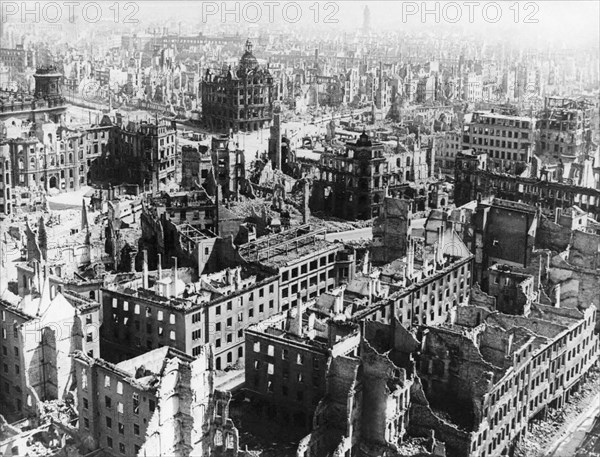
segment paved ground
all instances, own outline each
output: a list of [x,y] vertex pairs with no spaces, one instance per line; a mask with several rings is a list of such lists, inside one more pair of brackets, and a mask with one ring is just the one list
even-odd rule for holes
[[328,233],[325,237],[327,241],[334,241],[339,240],[345,242],[349,241],[372,240],[373,235],[372,231],[372,227],[366,227],[368,228],[363,228],[347,231],[342,232]]
[[575,457],[596,457],[600,456],[600,415],[597,415],[593,422],[592,426],[590,430],[586,432],[585,436],[582,443],[576,450]]
[[569,456],[588,457],[595,455],[590,452],[596,447],[596,452],[600,452],[600,441],[597,440],[600,433],[600,393],[593,397],[589,403],[589,408],[580,415],[569,427],[565,432],[550,448],[544,457],[565,457]]

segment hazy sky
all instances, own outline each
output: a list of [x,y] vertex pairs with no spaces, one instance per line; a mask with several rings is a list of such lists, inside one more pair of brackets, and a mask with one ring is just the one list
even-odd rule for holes
[[[237,21],[242,24],[251,25],[248,20],[260,15],[263,23],[268,21],[270,8],[277,23],[286,22],[283,11],[284,7],[288,18],[293,18],[299,12],[301,19],[296,25],[316,22],[320,25],[348,29],[362,26],[364,5],[369,4],[372,29],[418,30],[431,29],[444,25],[448,28],[494,34],[507,32],[521,34],[542,40],[564,40],[575,44],[584,40],[598,43],[600,39],[600,4],[597,0],[583,1],[561,1],[551,0],[530,2],[526,1],[516,2],[511,0],[489,1],[424,2],[420,1],[355,1],[315,2],[310,0],[296,2],[300,9],[288,1],[224,2],[218,1],[172,2],[152,1],[138,2],[140,19],[156,20],[157,17],[186,20],[193,18],[214,25],[224,22],[230,23]],[[236,11],[236,7],[238,12],[223,16],[224,10]],[[325,23],[327,16],[338,23]],[[425,9],[431,13],[423,15]]]
[[[383,0],[334,1],[296,0],[218,1],[195,0],[191,1],[151,0],[130,1],[124,0],[118,2],[106,1],[88,1],[76,2],[76,19],[86,27],[81,9],[101,4],[103,22],[111,23],[116,12],[121,26],[130,30],[167,26],[170,32],[176,32],[176,23],[181,22],[184,34],[208,30],[217,31],[226,23],[228,31],[235,30],[237,23],[242,34],[249,25],[256,25],[262,33],[272,24],[301,31],[310,29],[350,31],[362,27],[364,6],[369,5],[372,30],[419,31],[455,30],[487,35],[492,39],[512,38],[528,44],[541,45],[552,43],[568,47],[583,43],[599,45],[600,39],[600,4],[598,0],[582,1],[560,0],[528,1],[500,0],[496,1],[475,0],[447,1],[407,1]],[[2,2],[2,14],[7,16],[5,9],[17,8],[8,18],[12,23],[21,21],[19,12],[26,3],[29,9],[37,7],[42,13],[38,22],[42,22],[56,11],[49,5],[65,5],[69,2],[40,1],[10,2]],[[67,6],[61,6],[63,19],[68,17]],[[125,23],[125,18],[135,18],[136,24]],[[95,9],[89,8],[87,13],[93,15]]]

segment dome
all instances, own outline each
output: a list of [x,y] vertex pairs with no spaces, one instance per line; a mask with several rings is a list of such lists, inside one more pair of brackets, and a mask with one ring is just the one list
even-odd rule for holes
[[247,69],[254,68],[258,66],[258,62],[252,52],[252,48],[253,46],[249,39],[246,42],[245,51],[240,60],[240,67],[243,67]]

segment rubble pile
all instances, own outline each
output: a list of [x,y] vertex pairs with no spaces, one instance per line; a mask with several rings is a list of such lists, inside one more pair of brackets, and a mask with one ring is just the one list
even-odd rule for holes
[[565,434],[567,427],[573,424],[577,417],[585,411],[589,407],[591,398],[600,392],[600,369],[596,368],[591,368],[589,377],[581,386],[579,391],[572,394],[569,402],[565,404],[561,410],[553,410],[549,409],[546,418],[541,420],[532,421],[529,427],[529,431],[525,438],[518,445],[515,452],[515,457],[542,457],[549,446],[559,438]]
[[324,227],[327,229],[328,233],[335,232],[340,232],[363,228],[371,227],[373,224],[373,220],[366,220],[348,221],[336,218],[329,217],[325,218],[320,218],[325,215],[317,213],[315,216],[311,216],[310,223],[317,226]]
[[428,453],[427,444],[429,440],[426,438],[411,438],[399,445],[397,451],[400,456],[406,457]]
[[56,423],[60,423],[66,425],[71,425],[77,418],[77,412],[72,405],[62,400],[52,400],[41,403],[41,417],[44,422],[51,420]]

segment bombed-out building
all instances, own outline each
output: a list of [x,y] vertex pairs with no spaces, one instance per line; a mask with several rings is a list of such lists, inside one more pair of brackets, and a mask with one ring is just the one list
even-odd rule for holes
[[103,357],[117,362],[121,359],[142,354],[146,351],[169,345],[194,357],[207,344],[213,344],[215,353],[215,368],[221,370],[244,360],[244,329],[249,325],[260,321],[280,311],[278,278],[266,272],[255,272],[238,267],[196,277],[194,269],[178,269],[175,258],[171,270],[163,271],[159,263],[157,272],[148,273],[147,259],[144,263],[142,274],[129,281],[104,287],[102,291],[102,304],[104,323],[102,327]]
[[72,355],[76,365],[78,428],[84,444],[88,451],[102,449],[103,455],[116,456],[124,455],[145,456],[167,455],[177,457],[188,457],[192,455],[206,455],[243,457],[255,455],[239,450],[239,433],[229,415],[229,402],[232,394],[214,389],[215,366],[211,348],[208,344],[194,357],[168,346],[152,350],[137,357],[114,364],[76,352]]
[[218,72],[207,70],[201,84],[203,121],[211,130],[224,132],[235,131],[253,131],[268,127],[272,119],[273,113],[274,85],[273,78],[268,69],[261,67],[253,53],[253,43],[247,39],[245,46],[245,51],[240,60],[237,68],[225,67]]

